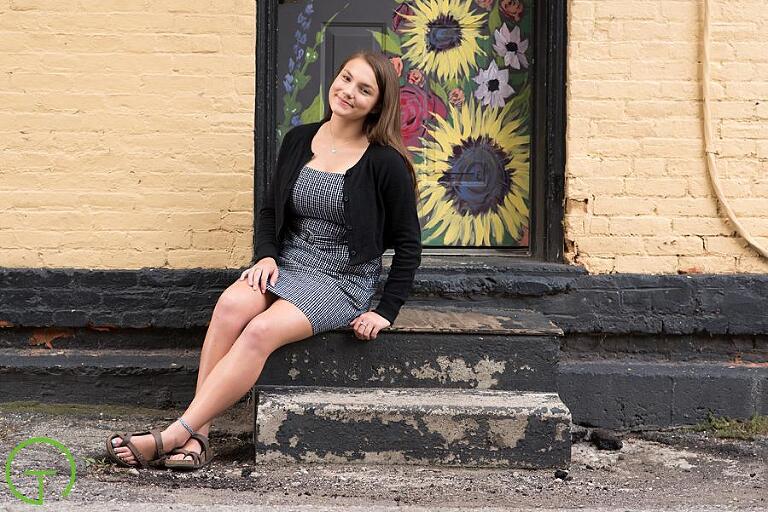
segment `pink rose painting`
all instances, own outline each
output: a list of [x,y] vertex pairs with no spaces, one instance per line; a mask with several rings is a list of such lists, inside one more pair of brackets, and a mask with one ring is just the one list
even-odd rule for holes
[[407,79],[409,83],[418,87],[423,87],[425,80],[424,74],[420,70],[416,69],[412,69],[408,72]]
[[432,113],[437,114],[444,118],[447,114],[447,107],[439,97],[420,88],[409,84],[401,87],[400,92],[401,118],[401,131],[404,143],[407,147],[420,145],[419,138],[424,136],[426,132],[425,122],[432,116]]

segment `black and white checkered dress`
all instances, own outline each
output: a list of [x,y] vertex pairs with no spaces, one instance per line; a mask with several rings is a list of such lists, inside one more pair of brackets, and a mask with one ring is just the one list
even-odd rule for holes
[[306,315],[312,326],[314,334],[346,326],[353,319],[368,310],[380,276],[382,261],[380,256],[364,263],[351,265],[349,258],[342,198],[345,174],[325,172],[305,166],[301,170],[293,187],[289,203],[289,228],[281,247],[278,259],[279,276],[276,285],[267,284],[267,290],[295,305]]

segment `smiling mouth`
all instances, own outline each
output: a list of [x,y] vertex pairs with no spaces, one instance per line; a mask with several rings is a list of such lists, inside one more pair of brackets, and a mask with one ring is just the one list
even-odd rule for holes
[[342,99],[341,97],[337,96],[337,99],[342,103],[350,108],[352,108],[352,105],[348,102],[347,101]]

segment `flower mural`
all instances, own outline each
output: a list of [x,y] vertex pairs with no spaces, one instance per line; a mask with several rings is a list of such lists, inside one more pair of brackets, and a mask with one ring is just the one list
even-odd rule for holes
[[522,0],[500,0],[499,7],[503,14],[511,19],[516,22],[519,22],[523,16],[524,10],[524,6]]
[[[418,209],[422,226],[422,243],[434,246],[523,247],[528,245],[530,214],[531,80],[532,50],[529,42],[533,32],[534,0],[392,0],[390,4],[391,24],[386,30],[370,30],[380,49],[390,60],[399,78],[402,134],[404,142],[413,157],[420,193]],[[293,51],[287,63],[288,73],[278,81],[285,91],[284,118],[280,130],[295,124],[321,119],[325,109],[321,90],[307,108],[297,103],[296,92],[310,84],[308,66],[318,59],[318,46],[322,44],[325,28],[348,4],[339,11],[335,11],[341,4],[332,3],[323,8],[333,14],[312,37],[310,22],[319,15],[312,8],[313,0],[306,0],[305,8],[296,19]]]
[[420,192],[419,213],[423,228],[424,245],[495,246],[528,245],[530,212],[530,126],[529,40],[524,36],[532,31],[531,9],[526,9],[525,3],[508,0],[411,0],[399,4],[395,9],[393,31],[379,39],[382,49],[401,57],[404,69],[401,80],[402,134],[414,158]]
[[447,116],[447,107],[438,96],[432,93],[428,93],[421,88],[414,85],[409,84],[401,87],[400,92],[401,120],[401,131],[405,145],[409,147],[416,146],[420,143],[420,139],[426,134],[427,123],[432,115]]
[[399,13],[399,17],[405,20],[405,27],[399,27],[403,37],[402,47],[406,49],[403,57],[428,73],[434,73],[439,79],[451,79],[467,74],[476,67],[476,58],[481,49],[477,40],[481,38],[480,25],[485,21],[486,13],[476,13],[472,8],[472,2],[464,0],[415,0],[409,4],[412,14]]
[[488,109],[471,99],[460,108],[450,106],[447,118],[436,115],[436,124],[428,130],[431,140],[424,139],[424,157],[416,166],[419,179],[420,193],[419,215],[426,221],[424,228],[431,232],[425,242],[442,237],[446,245],[458,244],[479,246],[501,244],[506,236],[521,237],[527,224],[528,212],[527,198],[529,194],[529,139],[524,118],[510,119],[508,115],[514,108],[515,103],[508,103],[503,109]]
[[[297,28],[294,34],[294,42],[291,55],[288,60],[288,71],[281,81],[285,92],[283,99],[283,121],[277,127],[278,142],[282,140],[283,135],[292,127],[300,124],[318,121],[323,117],[325,105],[324,98],[324,91],[320,90],[310,105],[305,108],[298,99],[298,93],[308,85],[311,80],[308,70],[311,65],[318,60],[318,49],[324,40],[326,28],[341,11],[336,13],[323,23],[320,29],[315,35],[314,45],[307,45],[308,35],[314,11],[313,0],[309,0],[302,11],[298,15],[296,21]],[[342,11],[349,5],[343,6]]]
[[515,26],[511,32],[504,23],[499,30],[494,31],[495,43],[493,48],[504,60],[504,64],[516,69],[521,69],[521,66],[527,68],[528,64],[526,53],[528,46],[528,40],[521,40],[521,35],[519,26]]
[[481,71],[474,79],[479,86],[475,93],[475,97],[481,100],[482,104],[494,107],[503,107],[507,98],[515,92],[508,82],[508,70],[499,70],[494,61],[491,61],[489,68]]

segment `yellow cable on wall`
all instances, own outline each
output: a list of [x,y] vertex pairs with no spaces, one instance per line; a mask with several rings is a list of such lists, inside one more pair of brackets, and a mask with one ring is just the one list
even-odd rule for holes
[[708,173],[718,199],[729,219],[736,228],[739,235],[747,241],[750,246],[760,253],[763,257],[768,258],[768,250],[764,249],[755,238],[751,236],[744,226],[739,222],[729,204],[721,188],[715,157],[715,152],[712,146],[712,134],[709,84],[710,80],[710,66],[709,62],[710,44],[710,0],[704,0],[703,5],[704,13],[702,73],[703,115],[705,149]]

